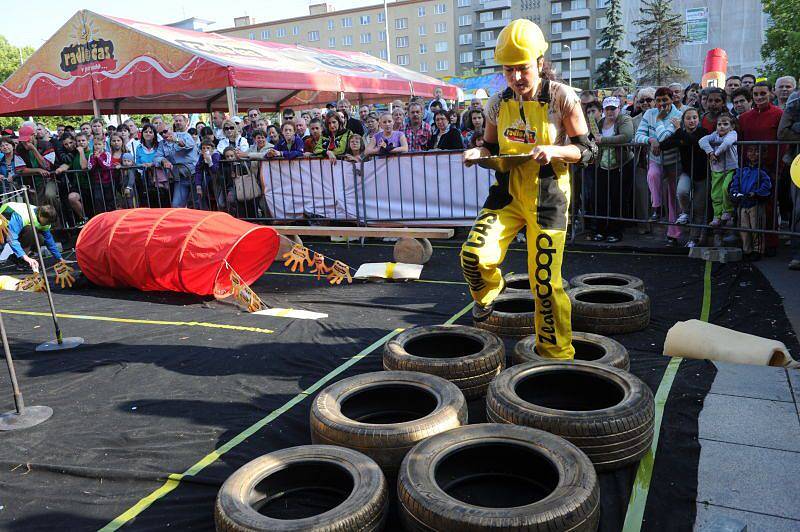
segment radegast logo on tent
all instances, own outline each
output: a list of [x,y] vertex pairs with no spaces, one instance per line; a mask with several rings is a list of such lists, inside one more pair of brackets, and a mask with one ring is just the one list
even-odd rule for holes
[[93,71],[112,70],[116,69],[116,60],[114,56],[114,45],[112,41],[99,38],[93,21],[87,19],[85,13],[81,13],[70,34],[70,40],[71,44],[62,49],[60,65],[61,70],[73,76],[79,76]]

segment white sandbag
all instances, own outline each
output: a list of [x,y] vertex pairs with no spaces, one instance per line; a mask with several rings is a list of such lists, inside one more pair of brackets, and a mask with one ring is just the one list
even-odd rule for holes
[[665,340],[663,354],[667,356],[711,360],[742,364],[796,367],[800,364],[793,360],[783,342],[751,335],[694,319],[675,324],[668,332]]

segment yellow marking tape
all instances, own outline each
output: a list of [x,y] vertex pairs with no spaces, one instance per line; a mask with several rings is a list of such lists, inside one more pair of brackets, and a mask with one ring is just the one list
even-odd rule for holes
[[388,279],[392,279],[396,264],[392,262],[388,262],[386,266],[385,277]]
[[[221,324],[206,322],[196,322],[153,320],[86,315],[63,314],[57,313],[57,318],[88,320],[149,325],[164,325],[179,326],[200,327],[241,331],[250,332],[255,332],[265,334],[271,334],[275,332],[269,329],[237,325]],[[50,317],[51,313],[18,310],[0,309],[0,313],[18,315]]]

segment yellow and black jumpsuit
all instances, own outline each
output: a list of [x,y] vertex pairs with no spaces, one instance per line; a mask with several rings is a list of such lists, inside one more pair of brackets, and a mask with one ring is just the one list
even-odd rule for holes
[[[568,165],[560,161],[543,166],[531,160],[505,173],[495,172],[496,181],[461,250],[461,265],[473,298],[482,306],[489,306],[503,289],[502,273],[499,269],[511,241],[523,226],[527,226],[528,269],[536,305],[535,325],[537,336],[537,352],[545,358],[573,359],[570,301],[562,286],[561,267],[566,235],[570,187]],[[499,154],[528,154],[538,145],[554,144],[556,131],[547,118],[550,105],[549,80],[542,80],[540,95],[535,101],[518,101],[509,88],[502,95],[497,122]]]

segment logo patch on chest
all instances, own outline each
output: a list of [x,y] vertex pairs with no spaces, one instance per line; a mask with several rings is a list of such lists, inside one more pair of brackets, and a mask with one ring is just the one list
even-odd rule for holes
[[537,136],[535,130],[532,131],[516,127],[509,127],[504,130],[503,134],[506,139],[513,142],[535,144]]

